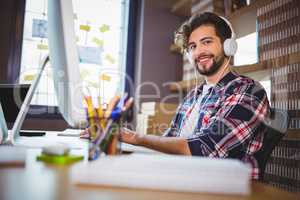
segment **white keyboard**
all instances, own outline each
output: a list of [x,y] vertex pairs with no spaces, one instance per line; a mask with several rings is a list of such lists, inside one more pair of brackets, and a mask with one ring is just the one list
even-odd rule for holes
[[[79,138],[78,135],[80,132],[80,130],[74,130],[67,129],[67,130],[62,132],[50,131],[46,131],[46,135],[44,136],[28,137],[24,137],[20,136],[15,140],[14,145],[19,146],[31,148],[41,148],[48,145],[55,144],[64,144],[71,148],[72,149],[80,149],[87,148],[88,146],[88,140]],[[62,133],[64,133],[64,135],[70,134],[70,136],[57,136]]]
[[121,147],[122,151],[134,153],[139,153],[154,154],[162,154],[162,153],[151,149],[140,146],[137,146],[126,143],[121,143]]

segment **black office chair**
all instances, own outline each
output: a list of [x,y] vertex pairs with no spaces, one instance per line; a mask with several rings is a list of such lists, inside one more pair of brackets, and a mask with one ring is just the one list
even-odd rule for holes
[[266,124],[268,128],[263,140],[263,145],[261,149],[257,152],[254,155],[254,156],[258,162],[259,167],[260,169],[260,173],[259,180],[262,181],[264,180],[264,174],[267,162],[269,159],[272,152],[275,147],[280,141],[283,138],[287,131],[289,120],[288,114],[286,110],[274,109],[273,107],[271,110],[270,120],[267,121]]

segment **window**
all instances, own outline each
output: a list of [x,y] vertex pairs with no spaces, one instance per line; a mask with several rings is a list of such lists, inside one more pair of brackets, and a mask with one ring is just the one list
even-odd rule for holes
[[[80,74],[83,82],[88,85],[93,98],[98,100],[100,95],[103,102],[107,102],[113,95],[124,92],[125,82],[125,71],[127,39],[129,4],[129,0],[73,0],[73,4],[76,40],[80,59]],[[44,56],[48,54],[47,27],[47,0],[27,0],[26,5],[21,65],[19,82],[23,84],[28,84],[34,79],[39,68],[39,64]],[[56,96],[52,79],[52,69],[50,65],[46,67],[31,104],[35,105],[57,106]]]
[[[257,48],[258,44],[257,45],[258,38],[257,40],[258,35],[257,32],[254,32],[237,39],[236,40],[238,44],[238,49],[234,57],[234,64],[235,66],[244,65],[254,64],[258,62],[258,52]],[[259,74],[254,72],[256,78],[260,76],[259,81],[265,90],[269,101],[271,100],[271,81],[269,76],[265,77],[264,76],[263,80]],[[256,79],[253,77],[252,77],[252,78]]]
[[234,65],[237,66],[242,65],[253,64],[258,62],[257,42],[257,32],[253,32],[253,33],[247,35],[243,37],[241,37],[237,39],[236,40],[238,44],[238,48],[236,53],[234,57]]

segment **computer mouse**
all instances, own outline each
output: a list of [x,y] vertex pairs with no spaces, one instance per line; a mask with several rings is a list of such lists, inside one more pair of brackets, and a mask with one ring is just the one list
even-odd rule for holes
[[70,151],[70,149],[67,145],[61,144],[51,144],[53,145],[49,145],[42,148],[42,153],[48,155],[59,156],[68,155]]

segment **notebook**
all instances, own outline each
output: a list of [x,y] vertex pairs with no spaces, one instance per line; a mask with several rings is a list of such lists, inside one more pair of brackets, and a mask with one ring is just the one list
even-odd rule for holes
[[21,167],[25,166],[26,154],[26,149],[19,147],[3,145],[1,146],[0,147],[0,168],[7,167]]
[[73,167],[71,171],[71,179],[73,184],[78,185],[110,186],[117,187],[133,188],[170,191],[183,192],[196,192],[216,193],[231,194],[246,195],[250,193],[251,177],[251,170],[249,166],[238,160],[230,159],[216,159],[200,157],[167,155],[165,154],[130,154],[132,155],[110,156],[101,157],[97,160],[92,162],[79,164]]

